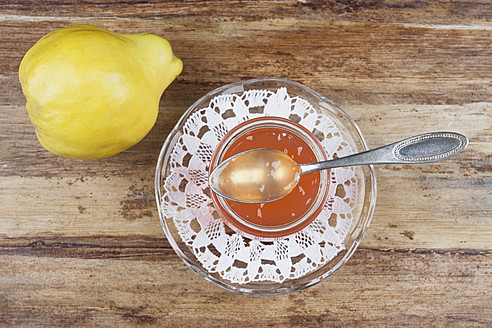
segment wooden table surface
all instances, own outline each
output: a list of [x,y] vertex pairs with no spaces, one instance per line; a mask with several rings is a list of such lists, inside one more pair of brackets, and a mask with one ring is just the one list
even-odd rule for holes
[[[0,0],[0,326],[101,326],[244,327],[455,326],[492,326],[492,132],[492,3],[487,0],[437,1],[266,1],[42,1]],[[201,96],[221,85],[258,77],[280,77],[306,84],[341,105],[361,127],[370,148],[428,131],[449,130],[464,133],[471,141],[466,151],[453,159],[421,166],[377,166],[378,198],[372,225],[356,253],[342,269],[320,284],[301,292],[275,297],[249,297],[228,292],[202,279],[178,258],[161,230],[154,198],[154,174],[157,157],[164,140],[185,110]],[[44,150],[37,141],[25,108],[25,101],[17,76],[21,58],[38,39],[52,30],[78,23],[91,24],[126,33],[151,32],[167,38],[185,65],[182,73],[163,95],[157,124],[142,142],[117,156],[101,160],[75,160],[58,157]]]

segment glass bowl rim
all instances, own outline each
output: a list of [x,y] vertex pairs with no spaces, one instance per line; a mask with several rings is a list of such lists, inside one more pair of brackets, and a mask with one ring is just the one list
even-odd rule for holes
[[219,279],[211,275],[204,269],[194,264],[189,260],[178,246],[167,226],[160,208],[161,200],[161,175],[165,153],[176,133],[182,128],[183,124],[192,112],[197,109],[197,106],[208,98],[219,95],[226,90],[250,84],[267,82],[283,84],[284,87],[294,86],[316,97],[321,101],[327,103],[339,112],[350,124],[358,138],[364,151],[369,150],[365,139],[359,127],[356,123],[342,108],[332,101],[309,87],[297,82],[280,78],[257,78],[226,84],[212,90],[201,97],[188,107],[174,126],[167,136],[162,146],[158,157],[155,174],[155,194],[160,222],[167,239],[175,252],[183,262],[204,279],[223,289],[240,294],[258,296],[275,296],[288,294],[293,292],[300,291],[313,286],[325,280],[343,266],[351,257],[364,237],[372,220],[376,203],[377,193],[377,183],[375,171],[373,165],[367,165],[369,171],[370,185],[370,198],[368,201],[370,205],[364,221],[364,226],[350,247],[346,250],[346,254],[327,272],[295,289],[280,288],[272,292],[250,292],[248,288],[237,288],[229,286]]

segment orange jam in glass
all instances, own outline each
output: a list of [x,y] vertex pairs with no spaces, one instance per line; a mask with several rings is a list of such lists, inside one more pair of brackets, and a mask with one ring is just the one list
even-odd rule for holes
[[[275,239],[299,231],[310,223],[321,212],[328,187],[327,171],[323,184],[321,180],[323,173],[317,172],[304,175],[292,192],[283,198],[269,203],[254,204],[242,203],[223,198],[212,193],[214,204],[219,214],[231,228],[249,237],[259,239]],[[299,164],[316,162],[327,159],[325,154],[319,155],[323,148],[315,136],[309,131],[295,122],[283,118],[271,117],[250,120],[241,124],[230,132],[219,145],[218,149],[222,148],[220,162],[241,152],[257,148],[267,148],[276,149],[284,152]],[[212,159],[210,171],[218,164],[216,151]],[[241,129],[249,124],[255,125],[250,129]],[[318,147],[318,158],[315,152],[312,147]],[[262,125],[262,120],[274,123]],[[310,144],[303,139],[310,138]]]
[[[315,199],[319,186],[319,172],[315,172],[301,177],[299,182],[292,192],[283,198],[273,202],[258,204],[249,204],[226,200],[232,210],[240,217],[249,222],[262,226],[279,226],[287,224],[295,220],[309,209]],[[288,155],[299,164],[306,163],[316,162],[316,156],[307,144],[301,139],[293,133],[274,127],[266,127],[247,132],[232,144],[225,153],[224,160],[238,153],[248,150],[258,148],[267,148],[276,149],[282,151]]]

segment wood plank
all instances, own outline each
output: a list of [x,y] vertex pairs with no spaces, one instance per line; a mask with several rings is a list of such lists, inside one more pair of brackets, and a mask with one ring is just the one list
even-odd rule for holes
[[10,255],[34,257],[40,257],[88,259],[97,259],[153,261],[179,262],[179,260],[166,238],[160,236],[156,238],[135,235],[115,236],[75,236],[71,237],[63,236],[43,236],[39,235],[30,237],[0,238],[0,255]]
[[[181,92],[170,99],[173,107],[179,106],[181,111],[205,93],[223,84],[253,78],[271,76],[296,80],[314,88],[341,105],[354,104],[458,104],[488,101],[491,95],[490,86],[492,71],[492,46],[490,42],[490,29],[435,28],[407,27],[388,23],[354,22],[345,23],[314,20],[299,20],[288,18],[263,21],[227,21],[215,20],[207,24],[197,19],[177,19],[154,21],[151,27],[142,21],[138,22],[93,20],[88,22],[120,32],[153,32],[169,39],[176,54],[184,60],[184,70],[173,87]],[[69,23],[61,21],[27,22],[0,22],[0,43],[7,56],[1,78],[9,88],[2,92],[3,105],[23,105],[23,99],[17,79],[18,66],[23,55],[38,39],[52,30],[84,21],[75,19]]]
[[[376,147],[404,137],[433,130],[457,130],[468,136],[471,141],[469,148],[458,157],[442,162],[418,166],[399,166],[387,165],[376,167],[378,178],[378,198],[374,219],[363,245],[381,249],[430,247],[439,249],[458,248],[479,248],[488,249],[492,243],[492,234],[488,228],[492,210],[492,204],[490,144],[475,141],[490,139],[491,112],[489,104],[480,103],[463,106],[389,106],[380,111],[374,106],[358,112],[356,107],[346,109],[351,113],[355,113],[356,120],[368,134],[369,146]],[[40,235],[91,236],[99,235],[122,236],[126,234],[159,237],[163,237],[154,200],[154,167],[161,140],[152,134],[134,149],[105,161],[77,161],[62,159],[41,150],[35,139],[30,146],[22,141],[23,146],[37,149],[31,160],[24,163],[21,158],[27,159],[25,152],[16,154],[15,146],[10,149],[10,157],[0,162],[3,175],[0,179],[0,200],[2,208],[2,234],[7,237]],[[379,112],[375,117],[366,116],[366,112]],[[393,122],[397,120],[401,128],[395,131]],[[14,135],[7,133],[7,137],[15,144]],[[463,112],[462,121],[452,119]],[[39,159],[44,152],[45,159],[36,163],[34,158]],[[421,123],[416,131],[413,123],[417,120]],[[436,122],[450,122],[441,128]],[[478,116],[482,118],[478,121],[473,118]],[[132,167],[132,175],[127,174]]]
[[[111,236],[132,235],[139,235],[162,236],[154,196],[153,180],[147,181],[137,176],[119,179],[109,176],[88,177],[83,175],[75,178],[34,178],[16,177],[2,178],[0,184],[1,206],[3,211],[0,216],[2,224],[1,234],[6,237],[46,235],[82,236],[107,235]],[[153,170],[148,174],[153,176]]]
[[98,18],[102,17],[121,20],[139,18],[151,21],[180,17],[197,17],[202,19],[225,18],[233,20],[254,20],[259,21],[279,17],[291,17],[297,19],[309,19],[390,22],[445,24],[470,24],[491,22],[492,16],[492,4],[485,0],[438,1],[425,0],[416,2],[408,0],[402,1],[391,0],[379,1],[353,1],[349,0],[333,1],[311,0],[278,0],[273,2],[268,0],[248,1],[231,0],[225,5],[223,1],[190,1],[186,0],[170,1],[133,1],[111,0],[105,1],[95,0],[88,2],[75,2],[67,0],[45,1],[1,0],[0,5],[0,10],[3,14],[0,18],[6,20],[20,19],[25,20],[38,20],[44,17],[52,17],[58,20],[66,20],[78,17],[91,18]]
[[[419,106],[415,105],[385,106],[365,106],[361,111],[356,107],[346,108],[366,134],[370,147],[377,147],[408,136],[431,131],[458,131],[469,137],[470,143],[467,149],[457,157],[441,162],[423,165],[383,165],[375,167],[378,181],[378,197],[374,218],[363,244],[369,247],[383,247],[397,248],[402,247],[481,248],[489,249],[492,244],[492,233],[489,226],[492,215],[492,178],[492,144],[485,140],[492,140],[491,130],[492,122],[492,107],[490,103],[476,103],[463,106]],[[393,122],[398,122],[396,130]],[[375,113],[374,117],[366,113]]]
[[488,326],[492,324],[490,315],[492,289],[480,282],[490,278],[491,264],[491,252],[475,251],[381,251],[360,249],[345,266],[325,281],[302,292],[271,298],[253,298],[229,293],[205,281],[182,263],[143,260],[42,258],[16,255],[1,255],[0,280],[0,321],[8,325],[47,325],[55,327],[73,325],[108,325],[124,327],[140,324],[152,326],[163,325],[190,327],[198,325],[224,327],[249,327],[254,317],[255,326],[290,327],[362,326],[372,327],[410,325],[425,327],[469,327]]

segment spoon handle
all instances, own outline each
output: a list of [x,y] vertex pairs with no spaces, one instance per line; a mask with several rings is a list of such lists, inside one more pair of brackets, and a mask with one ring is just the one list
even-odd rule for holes
[[303,174],[336,167],[363,165],[382,164],[415,164],[439,161],[453,156],[464,150],[468,143],[468,139],[464,136],[460,134],[452,132],[434,132],[419,135],[396,142],[392,144],[375,149],[341,158],[316,163],[300,164],[301,169]]

